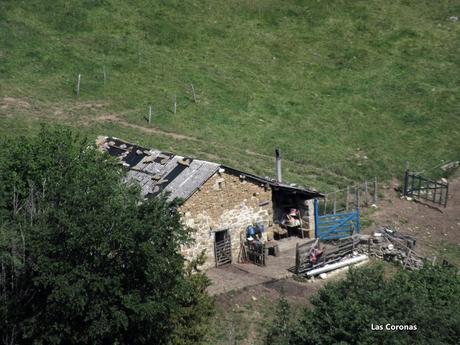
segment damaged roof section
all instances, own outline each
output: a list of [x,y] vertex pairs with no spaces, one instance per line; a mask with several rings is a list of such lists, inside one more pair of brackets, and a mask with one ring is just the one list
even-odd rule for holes
[[99,137],[96,144],[111,155],[120,159],[121,163],[128,168],[127,179],[128,182],[136,182],[140,185],[142,196],[147,198],[154,197],[162,192],[170,192],[169,199],[179,198],[183,199],[187,199],[215,173],[219,169],[220,165],[215,163],[194,159],[156,150],[151,150],[111,137]]
[[121,163],[128,169],[127,182],[136,182],[140,185],[142,197],[154,197],[163,192],[170,192],[169,199],[180,198],[186,200],[191,196],[211,177],[222,167],[229,173],[252,180],[275,190],[281,190],[305,195],[309,198],[322,197],[321,193],[296,186],[278,182],[270,179],[261,177],[212,162],[177,155],[152,149],[147,149],[137,145],[129,143],[114,137],[98,137],[96,142],[97,146],[111,155],[120,159]]

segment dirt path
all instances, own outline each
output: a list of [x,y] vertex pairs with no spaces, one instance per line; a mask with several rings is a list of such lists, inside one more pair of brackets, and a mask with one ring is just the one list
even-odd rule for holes
[[129,123],[121,119],[113,114],[108,114],[106,115],[98,116],[95,121],[102,122],[115,122],[125,127],[134,128],[146,133],[153,133],[162,135],[170,137],[174,139],[183,140],[202,141],[197,138],[173,132],[169,132],[162,130],[158,128],[151,127],[147,128],[139,125]]
[[[181,134],[174,132],[165,131],[158,128],[152,127],[148,128],[140,125],[130,123],[122,119],[115,114],[108,114],[95,117],[95,121],[100,122],[114,122],[122,126],[136,129],[145,133],[151,133],[158,134],[180,140],[188,140],[197,142],[215,147],[219,147],[227,150],[236,151],[235,147],[229,146],[214,142],[211,143],[195,137]],[[303,169],[309,169],[313,172],[324,175],[325,174],[340,180],[340,181],[351,182],[351,180],[345,176],[340,175],[306,163],[284,159],[284,161]],[[267,160],[272,160],[274,157],[247,149],[243,153],[249,156],[261,158]]]

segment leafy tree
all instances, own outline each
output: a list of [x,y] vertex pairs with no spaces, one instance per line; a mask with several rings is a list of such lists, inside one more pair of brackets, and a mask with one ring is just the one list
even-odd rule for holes
[[[401,270],[392,275],[386,274],[381,264],[368,267],[351,269],[345,280],[329,283],[311,299],[314,308],[304,310],[299,322],[291,328],[289,345],[354,344],[457,344],[460,337],[460,277],[452,269],[438,266],[434,267],[428,264],[421,270],[410,272]],[[403,325],[406,330],[386,330],[387,325]],[[378,325],[382,325],[383,330],[374,330]],[[415,326],[416,330],[408,330]]]
[[[111,157],[98,151],[84,139],[68,130],[43,128],[36,137],[18,139],[1,143],[0,160],[0,295],[0,341],[7,344],[175,344],[177,337],[182,336],[184,341],[179,344],[197,343],[204,332],[194,320],[204,321],[212,311],[212,301],[206,293],[208,281],[204,275],[186,271],[183,258],[179,252],[179,246],[190,240],[188,231],[181,225],[178,201],[168,202],[164,197],[142,201],[138,190],[123,183],[123,172]],[[193,340],[186,335],[193,334]]]

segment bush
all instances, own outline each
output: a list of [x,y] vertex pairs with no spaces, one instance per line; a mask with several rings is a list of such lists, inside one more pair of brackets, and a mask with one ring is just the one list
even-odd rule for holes
[[[288,344],[294,345],[363,344],[457,344],[460,337],[460,278],[452,269],[426,264],[422,270],[410,272],[401,270],[387,278],[383,267],[379,264],[361,268],[351,269],[345,280],[329,283],[311,299],[314,308],[304,310],[300,319],[290,330]],[[401,325],[404,330],[387,329],[388,325]],[[381,326],[384,330],[372,330]]]
[[168,202],[164,197],[141,201],[138,189],[128,187],[122,181],[123,173],[111,157],[98,151],[85,140],[65,129],[48,129],[44,128],[37,137],[23,138],[3,143],[0,155],[0,260],[1,267],[0,342],[20,344],[174,344],[174,334],[180,334],[183,339],[182,344],[196,343],[204,333],[194,320],[204,321],[212,311],[212,301],[205,291],[208,281],[203,275],[193,275],[185,270],[183,257],[179,254],[179,246],[189,240],[188,231],[181,225],[178,201]]
[[290,328],[292,324],[291,319],[291,310],[288,302],[283,291],[278,302],[275,318],[271,326],[267,335],[266,342],[267,344],[276,345],[289,345],[290,341]]

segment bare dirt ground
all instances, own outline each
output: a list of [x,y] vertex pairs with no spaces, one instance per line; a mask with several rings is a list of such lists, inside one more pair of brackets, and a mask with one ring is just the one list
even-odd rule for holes
[[385,196],[379,203],[377,210],[369,216],[374,221],[374,225],[363,231],[369,233],[377,230],[380,226],[389,225],[394,227],[400,231],[417,237],[417,244],[416,249],[419,254],[429,257],[436,255],[441,255],[444,250],[452,252],[452,251],[460,253],[460,178],[458,177],[449,182],[449,196],[446,209],[441,206],[435,207],[428,203],[425,204],[420,202],[401,199],[399,193],[392,188],[385,191]]
[[293,237],[289,237],[278,242],[280,253],[278,257],[269,255],[266,261],[266,266],[258,266],[251,263],[239,263],[235,262],[231,265],[228,265],[217,268],[213,268],[207,271],[207,274],[213,283],[208,290],[211,294],[215,295],[231,291],[275,281],[293,276],[289,269],[295,265],[295,251],[296,243],[300,244],[309,240]]

